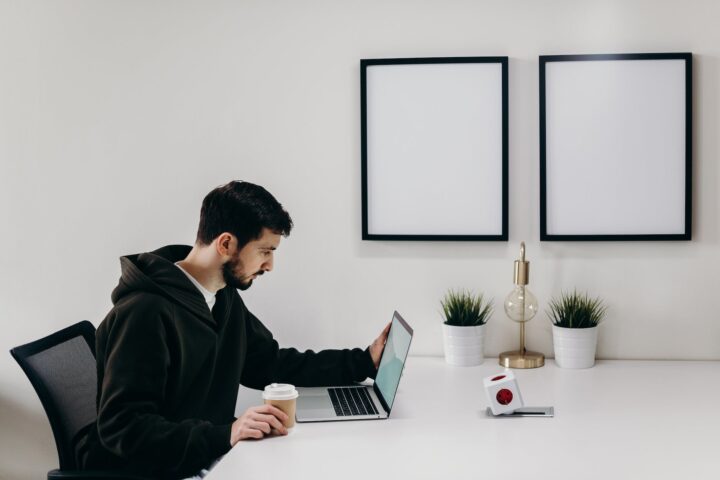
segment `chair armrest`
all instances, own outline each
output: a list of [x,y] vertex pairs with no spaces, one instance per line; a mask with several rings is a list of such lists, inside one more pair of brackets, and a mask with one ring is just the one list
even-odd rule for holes
[[90,470],[83,471],[75,470],[56,470],[48,471],[47,478],[49,480],[78,480],[82,479],[109,480],[151,480],[147,477],[143,477],[121,472]]

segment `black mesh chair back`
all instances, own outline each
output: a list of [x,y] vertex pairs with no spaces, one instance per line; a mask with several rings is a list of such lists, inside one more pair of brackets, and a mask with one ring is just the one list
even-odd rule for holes
[[51,425],[58,453],[60,470],[77,470],[74,452],[74,439],[80,430],[96,420],[97,375],[95,353],[95,327],[89,321],[82,321],[46,337],[12,349],[11,354],[20,365],[32,384],[40,399]]

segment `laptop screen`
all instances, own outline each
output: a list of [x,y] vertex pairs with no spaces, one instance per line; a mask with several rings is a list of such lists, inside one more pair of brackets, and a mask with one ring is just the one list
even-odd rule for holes
[[375,381],[375,386],[379,391],[389,410],[391,409],[409,349],[412,338],[413,332],[412,328],[395,311],[393,318],[391,327],[381,360],[379,366]]

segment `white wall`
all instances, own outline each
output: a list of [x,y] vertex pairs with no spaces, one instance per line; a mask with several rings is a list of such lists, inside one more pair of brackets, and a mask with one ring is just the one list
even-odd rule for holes
[[[235,178],[264,184],[289,209],[297,226],[278,252],[275,272],[258,280],[245,295],[248,304],[285,345],[310,347],[367,345],[397,308],[417,330],[413,354],[442,354],[439,299],[450,286],[476,288],[495,298],[499,310],[490,322],[487,348],[491,355],[516,346],[517,326],[502,316],[500,303],[512,286],[512,263],[524,239],[532,265],[531,288],[544,305],[550,295],[576,287],[606,298],[610,311],[600,334],[600,358],[720,359],[720,326],[715,288],[720,258],[717,206],[720,61],[720,4],[712,0],[402,1],[197,1],[193,2],[2,0],[0,4],[0,305],[0,479],[40,478],[56,461],[51,435],[36,395],[6,351],[83,318],[98,324],[110,306],[109,294],[118,279],[120,255],[193,240],[202,198],[211,188]],[[540,243],[538,229],[538,54],[648,52],[689,51],[694,52],[694,241],[677,243]],[[506,243],[441,243],[361,242],[360,234],[359,58],[467,55],[506,55],[510,57],[510,241]],[[551,354],[550,324],[544,314],[528,324],[528,347]]]

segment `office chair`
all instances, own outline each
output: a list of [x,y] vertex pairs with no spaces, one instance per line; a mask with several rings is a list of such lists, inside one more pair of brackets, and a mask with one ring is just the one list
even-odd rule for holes
[[117,479],[138,480],[143,478],[123,473],[107,471],[80,471],[75,460],[73,440],[80,430],[96,420],[97,375],[95,353],[95,328],[89,321],[82,321],[48,336],[18,347],[11,349],[10,353],[19,364],[30,381],[41,401],[51,425],[59,457],[59,469],[48,471],[47,480],[72,479]]

